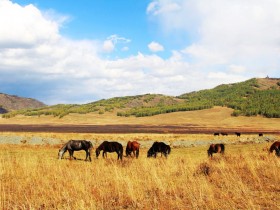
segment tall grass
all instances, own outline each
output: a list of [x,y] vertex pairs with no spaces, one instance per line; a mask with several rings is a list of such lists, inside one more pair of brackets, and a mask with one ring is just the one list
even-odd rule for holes
[[264,144],[257,145],[249,144],[247,145],[231,145],[226,148],[226,153],[223,157],[218,154],[214,154],[214,158],[210,160],[206,155],[206,147],[183,148],[173,149],[168,159],[160,156],[156,159],[146,159],[146,150],[141,150],[139,159],[127,158],[119,162],[115,153],[109,154],[107,159],[95,159],[93,153],[93,162],[84,162],[85,152],[74,153],[78,160],[71,161],[66,158],[62,160],[57,159],[57,148],[44,146],[26,146],[0,145],[1,209],[141,209],[279,209],[280,175],[280,159],[273,155],[269,155],[265,149],[268,145]]

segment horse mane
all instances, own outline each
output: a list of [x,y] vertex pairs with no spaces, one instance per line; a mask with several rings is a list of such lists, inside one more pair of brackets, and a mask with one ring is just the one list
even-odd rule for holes
[[96,148],[99,150],[100,150],[104,149],[104,145],[108,143],[108,141],[104,141]]
[[59,151],[64,150],[66,149],[67,145],[69,142],[69,141],[65,143],[64,143],[60,149],[59,150]]

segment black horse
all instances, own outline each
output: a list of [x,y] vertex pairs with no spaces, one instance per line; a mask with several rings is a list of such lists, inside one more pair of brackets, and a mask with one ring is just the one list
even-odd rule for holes
[[241,136],[241,133],[239,132],[235,132],[236,136],[239,137]]
[[118,155],[118,159],[121,159],[122,161],[123,153],[123,147],[120,143],[116,142],[112,142],[104,141],[96,150],[96,157],[97,159],[99,155],[101,150],[103,150],[103,154],[102,155],[104,159],[105,155],[107,158],[107,152],[116,152]]
[[148,151],[147,153],[147,157],[152,157],[152,155],[155,159],[158,152],[162,153],[160,154],[162,155],[163,153],[166,158],[169,153],[170,155],[171,150],[170,146],[165,144],[166,143],[160,142],[154,142],[152,146]]
[[70,157],[71,160],[73,156],[74,160],[75,159],[76,159],[73,155],[74,153],[74,151],[85,150],[86,154],[86,161],[89,157],[89,161],[91,161],[91,151],[93,147],[92,143],[90,141],[82,140],[69,140],[68,142],[61,147],[61,149],[59,149],[58,156],[59,159],[62,159],[63,156],[66,151],[68,150]]
[[211,156],[212,158],[213,154],[214,153],[219,153],[224,154],[225,147],[224,144],[211,144],[208,150],[207,151],[209,157]]

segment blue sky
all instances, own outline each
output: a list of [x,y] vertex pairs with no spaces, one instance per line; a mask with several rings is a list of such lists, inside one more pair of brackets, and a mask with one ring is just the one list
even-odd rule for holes
[[255,77],[279,77],[280,57],[280,0],[234,0],[103,0],[64,1],[60,0],[0,0],[0,92],[38,99],[47,104],[68,103],[85,103],[104,98],[151,93],[157,93],[176,96],[187,92],[214,87],[219,84],[238,82]]
[[148,16],[146,11],[151,0],[104,0],[98,0],[68,1],[67,2],[63,1],[51,0],[45,1],[41,0],[37,1],[27,0],[22,1],[15,0],[14,2],[24,5],[33,4],[42,11],[54,13],[67,17],[67,19],[61,28],[60,33],[66,37],[77,40],[81,39],[100,40],[104,40],[112,35],[116,35],[131,40],[127,45],[129,49],[128,51],[122,50],[125,44],[119,41],[116,47],[116,51],[110,55],[113,58],[128,56],[132,54],[136,54],[140,51],[144,53],[149,53],[149,48],[146,46],[155,39],[157,39],[163,44],[171,49],[159,53],[160,55],[165,57],[170,56],[170,51],[174,45],[178,45],[187,43],[187,40],[180,40],[169,39],[169,41],[165,41],[168,35],[158,30],[158,25]]

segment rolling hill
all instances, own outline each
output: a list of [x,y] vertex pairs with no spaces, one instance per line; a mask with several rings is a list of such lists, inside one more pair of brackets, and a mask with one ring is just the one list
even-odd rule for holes
[[11,95],[0,93],[0,113],[6,113],[10,111],[20,110],[25,109],[29,109],[40,108],[46,106],[45,104],[39,101],[34,99],[21,97],[13,95]]
[[234,116],[254,116],[258,115],[270,118],[280,118],[280,79],[272,78],[254,78],[243,82],[230,84],[223,84],[211,89],[204,90],[188,93],[186,93],[176,97],[157,94],[149,94],[133,96],[117,97],[109,99],[105,99],[90,103],[81,105],[73,104],[62,104],[51,106],[25,110],[15,111],[4,114],[3,117],[7,118],[15,116],[20,114],[28,116],[53,115],[60,118],[71,113],[77,113],[81,114],[94,113],[104,114],[106,112],[110,112],[115,113],[119,116],[126,117],[133,116],[140,117],[157,115],[167,113],[183,111],[190,111],[208,109],[217,106],[221,106],[231,108],[234,110],[232,114]]

